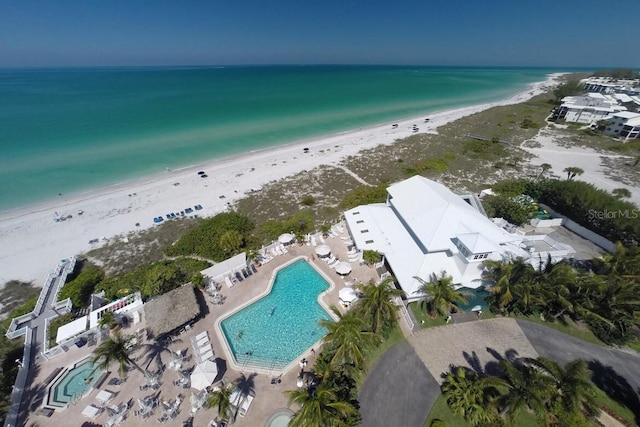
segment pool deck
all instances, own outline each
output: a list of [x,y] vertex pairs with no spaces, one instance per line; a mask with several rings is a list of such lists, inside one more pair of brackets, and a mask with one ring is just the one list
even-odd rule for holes
[[[231,366],[215,326],[216,320],[264,294],[276,269],[298,257],[305,256],[334,283],[333,289],[320,297],[327,306],[334,305],[344,310],[339,304],[338,293],[345,285],[345,279],[340,276],[323,261],[316,258],[313,245],[292,245],[287,253],[258,268],[258,272],[229,289],[224,283],[221,292],[226,298],[224,305],[213,305],[205,295],[206,306],[203,318],[193,324],[190,329],[180,334],[167,348],[173,351],[186,349],[190,359],[183,369],[195,366],[190,338],[207,330],[220,369],[225,365],[227,370],[221,371],[223,382],[228,383],[233,382],[243,374],[253,382],[255,398],[246,416],[236,418],[235,426],[264,426],[274,412],[283,408],[298,409],[290,406],[284,390],[295,390],[299,367],[294,361],[293,368],[283,373],[279,384],[271,385],[272,376],[264,372],[255,374],[253,370],[243,372]],[[129,372],[126,381],[119,386],[108,386],[109,379],[118,376],[115,365],[111,368],[112,373],[102,383],[99,389],[94,389],[76,403],[47,417],[36,413],[46,398],[46,380],[56,369],[69,366],[91,354],[94,348],[86,345],[81,348],[73,347],[63,354],[51,360],[37,358],[38,369],[33,370],[35,376],[29,379],[21,407],[20,425],[78,425],[86,421],[98,425],[106,423],[108,416],[104,411],[92,420],[83,416],[82,411],[91,404],[98,405],[96,397],[99,390],[107,390],[115,393],[114,397],[106,406],[132,401],[132,407],[121,426],[155,425],[163,412],[157,408],[152,416],[144,420],[134,415],[134,409],[139,409],[135,398],[143,398],[153,393],[140,391],[139,386],[144,383],[143,375],[135,370]],[[162,385],[158,391],[160,400],[171,400],[181,393],[185,398],[181,405],[177,416],[163,425],[180,427],[192,415],[189,399],[194,389],[185,389],[173,385],[173,381],[178,379],[178,372],[167,368],[161,378]],[[367,283],[371,280],[379,280],[375,268],[352,263],[353,272],[346,277],[346,281]],[[215,409],[201,409],[194,414],[193,425],[206,427],[217,414]],[[347,260],[347,248],[339,237],[325,239],[335,256],[342,260]],[[152,342],[142,342],[141,347],[132,354],[143,368],[147,365],[145,346]],[[141,322],[124,329],[122,333],[129,334],[145,328],[144,315]],[[300,356],[307,359],[311,368],[315,361],[315,355],[310,349]],[[411,333],[401,316],[400,324],[406,336]],[[167,352],[159,355],[164,364],[171,359]],[[156,369],[156,361],[149,363],[150,370]]]

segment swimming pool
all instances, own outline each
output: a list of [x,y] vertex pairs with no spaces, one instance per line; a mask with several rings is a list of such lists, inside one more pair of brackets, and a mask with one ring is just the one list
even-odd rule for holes
[[333,320],[318,302],[318,295],[330,288],[330,284],[305,260],[298,260],[284,267],[278,271],[268,294],[225,319],[219,324],[235,362],[240,365],[279,370],[283,368],[324,336],[327,331],[317,324],[320,319]]
[[492,294],[487,291],[482,287],[476,289],[463,287],[458,290],[470,292],[473,295],[470,297],[466,297],[468,303],[464,304],[458,304],[460,309],[467,312],[472,311],[473,307],[479,306],[483,311],[488,309],[488,304],[484,299]]
[[291,410],[282,408],[284,409],[279,409],[274,412],[268,420],[265,425],[265,427],[287,427],[291,419],[294,414]]
[[81,397],[91,389],[103,371],[99,368],[94,371],[95,367],[94,363],[86,359],[85,361],[78,363],[71,368],[66,370],[53,384],[49,390],[48,405],[59,408],[63,408],[73,400]]

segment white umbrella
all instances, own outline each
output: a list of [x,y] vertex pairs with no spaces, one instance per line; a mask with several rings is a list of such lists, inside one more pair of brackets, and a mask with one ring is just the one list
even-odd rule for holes
[[292,234],[288,233],[284,233],[279,236],[278,241],[283,244],[288,244],[292,242],[294,240],[295,236]]
[[350,303],[357,299],[358,297],[356,293],[352,288],[347,287],[342,289],[339,292],[339,299],[344,302],[346,303]]
[[351,266],[348,262],[341,261],[336,264],[335,269],[336,272],[341,275],[345,275],[349,274],[352,270]]
[[200,390],[202,390],[212,384],[218,374],[218,369],[216,363],[210,360],[206,360],[196,366],[193,372],[190,377],[191,387]]
[[324,244],[316,247],[315,251],[318,256],[323,257],[328,256],[331,252],[331,250],[329,246]]

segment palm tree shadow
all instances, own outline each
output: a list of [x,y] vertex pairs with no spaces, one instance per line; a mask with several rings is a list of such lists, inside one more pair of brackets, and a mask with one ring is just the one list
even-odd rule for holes
[[606,366],[599,361],[595,360],[588,361],[588,366],[592,373],[591,379],[594,384],[608,395],[612,399],[626,407],[634,413],[636,424],[640,423],[640,400],[637,393],[624,377],[620,375],[610,366]]
[[143,348],[144,360],[146,364],[145,370],[146,368],[148,370],[152,363],[155,361],[157,368],[161,369],[164,365],[163,359],[163,355],[171,355],[173,354],[169,347],[172,344],[176,342],[183,343],[182,339],[174,339],[173,341],[169,341],[163,338],[158,338],[148,344],[144,344],[142,347]]
[[255,373],[253,373],[248,376],[242,375],[236,379],[235,383],[236,387],[240,392],[241,395],[247,395],[255,393],[255,383],[254,378],[258,375]]
[[469,365],[472,371],[476,372],[477,374],[481,376],[485,374],[485,370],[480,359],[475,351],[470,354],[464,351],[463,356]]
[[500,376],[502,373],[502,369],[500,366],[500,362],[507,359],[509,362],[516,363],[520,360],[518,352],[514,349],[507,350],[504,355],[501,354],[493,348],[487,347],[486,350],[495,360],[483,364],[478,355],[474,350],[471,354],[463,351],[463,356],[470,367],[470,370],[481,376]]

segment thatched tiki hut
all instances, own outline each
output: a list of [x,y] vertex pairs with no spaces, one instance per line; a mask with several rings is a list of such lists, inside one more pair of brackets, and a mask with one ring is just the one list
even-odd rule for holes
[[200,315],[200,307],[197,301],[194,288],[191,284],[187,284],[161,295],[146,303],[144,306],[147,330],[150,338],[156,338],[169,333],[188,324]]

